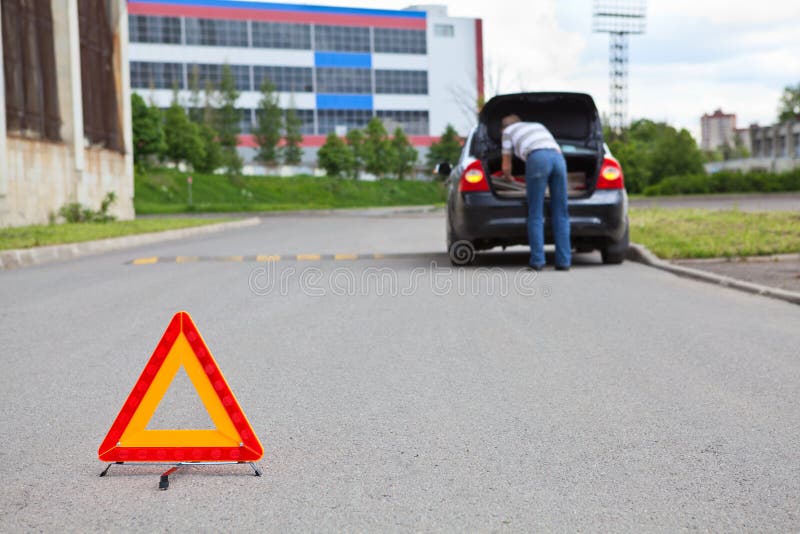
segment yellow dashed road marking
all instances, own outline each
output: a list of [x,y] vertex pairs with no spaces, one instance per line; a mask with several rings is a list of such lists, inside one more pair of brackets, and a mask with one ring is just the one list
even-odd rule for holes
[[280,255],[259,255],[256,257],[256,261],[261,262],[274,262],[282,260]]
[[129,263],[134,265],[163,264],[174,264],[209,262],[226,262],[231,263],[254,262],[280,262],[284,261],[313,262],[372,260],[405,259],[415,256],[421,256],[426,257],[437,253],[425,253],[411,254],[407,253],[393,254],[371,253],[365,254],[345,253],[337,254],[310,254],[272,255],[265,254],[257,255],[209,256],[179,256],[145,257],[133,259]]

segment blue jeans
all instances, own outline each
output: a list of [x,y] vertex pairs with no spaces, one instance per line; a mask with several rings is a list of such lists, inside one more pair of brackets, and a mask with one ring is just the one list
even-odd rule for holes
[[566,163],[562,154],[554,149],[533,150],[527,157],[525,173],[528,207],[528,233],[530,249],[530,266],[540,266],[545,264],[543,218],[545,189],[549,184],[552,227],[556,246],[555,266],[571,266],[571,256],[570,225],[567,201]]

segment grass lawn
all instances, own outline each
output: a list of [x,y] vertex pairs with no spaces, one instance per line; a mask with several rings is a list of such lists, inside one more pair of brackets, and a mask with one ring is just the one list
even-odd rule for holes
[[0,250],[28,248],[38,246],[73,243],[108,238],[206,225],[227,221],[232,219],[216,218],[193,219],[189,218],[175,218],[173,219],[150,219],[126,221],[116,221],[105,223],[80,223],[49,225],[37,225],[17,227],[0,228]]
[[725,211],[694,209],[640,209],[630,208],[630,240],[645,245],[654,253],[664,259],[750,256],[800,252],[800,212],[762,212],[754,213],[735,210]]
[[[441,183],[431,182],[384,180],[369,182],[340,178],[302,176],[286,177],[248,176],[234,177],[193,173],[183,173],[173,169],[156,169],[135,175],[135,211],[141,214],[199,212],[228,212],[347,208],[387,206],[439,204],[445,201],[445,192]],[[193,206],[188,207],[187,176],[190,174],[193,178],[192,190]]]

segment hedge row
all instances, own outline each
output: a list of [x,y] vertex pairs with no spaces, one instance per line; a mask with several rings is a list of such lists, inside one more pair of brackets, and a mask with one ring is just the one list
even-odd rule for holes
[[646,196],[723,193],[774,192],[800,191],[800,168],[786,172],[776,173],[757,171],[748,172],[728,171],[722,171],[712,174],[697,174],[682,176],[673,176],[645,188],[643,192]]

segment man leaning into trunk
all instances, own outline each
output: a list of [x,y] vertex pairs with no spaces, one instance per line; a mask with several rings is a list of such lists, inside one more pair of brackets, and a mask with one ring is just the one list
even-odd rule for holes
[[552,228],[556,247],[555,264],[556,270],[569,270],[571,259],[570,225],[567,201],[567,187],[566,164],[559,145],[544,125],[534,122],[522,122],[517,115],[508,115],[502,119],[502,170],[505,178],[511,181],[512,154],[526,162],[525,174],[528,208],[528,218],[527,222],[530,251],[529,265],[533,269],[539,271],[545,266],[543,217],[545,190],[549,185]]

